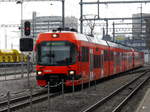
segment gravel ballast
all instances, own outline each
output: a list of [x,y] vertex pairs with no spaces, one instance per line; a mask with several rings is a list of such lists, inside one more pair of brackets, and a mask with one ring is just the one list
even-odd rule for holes
[[[80,111],[85,109],[95,102],[96,102],[101,99],[105,96],[112,92],[123,85],[132,80],[139,75],[138,73],[134,73],[134,74],[123,75],[119,77],[115,77],[104,81],[100,81],[96,86],[95,88],[94,84],[91,88],[87,88],[81,91],[77,91],[74,93],[69,92],[64,94],[64,97],[61,95],[57,97],[53,98],[50,99],[49,103],[46,101],[33,105],[32,111],[33,109],[34,111],[32,112],[47,112],[48,108],[46,107],[49,107],[49,111],[56,112],[80,112]],[[14,80],[10,82],[9,81],[4,83],[4,81],[2,86],[0,86],[2,92],[5,93],[9,90],[10,91],[20,91],[25,89],[26,87],[27,89],[27,79],[22,80],[24,79],[16,81]],[[138,93],[136,98],[134,98],[130,103],[129,101],[129,105],[135,105],[133,106],[128,106],[124,108],[123,108],[122,112],[134,112],[136,109],[139,103],[144,95],[148,87],[149,81]],[[30,108],[29,107],[16,111],[19,112],[31,112]],[[36,82],[35,78],[32,78],[32,80],[30,80],[35,88],[36,88]],[[107,108],[108,108],[108,106],[104,107]],[[122,74],[117,74],[120,75]],[[1,81],[0,83],[2,83]],[[103,110],[101,111],[103,112]]]

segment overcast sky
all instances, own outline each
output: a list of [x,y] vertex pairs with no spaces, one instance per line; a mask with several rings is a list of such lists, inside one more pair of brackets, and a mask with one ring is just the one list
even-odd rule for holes
[[[26,19],[31,19],[32,17],[32,12],[35,11],[37,12],[37,16],[43,16],[60,15],[61,17],[61,2],[24,2],[23,5],[23,18]],[[140,13],[140,4],[120,4],[118,5],[100,5],[100,17],[131,17],[133,13]],[[20,8],[20,4],[12,3],[0,3],[0,15],[1,13],[0,21],[0,25],[5,24],[20,24],[21,14]],[[8,42],[8,48],[12,47],[11,46],[12,43],[14,47],[14,48],[18,48],[18,38],[15,37],[19,37],[19,33],[15,32],[18,29],[10,28],[4,28],[0,27],[0,49],[3,49],[5,46],[5,41],[4,36],[5,38],[7,34]],[[80,0],[65,0],[65,15],[68,16],[74,16],[78,18],[80,17],[80,8],[79,4]],[[88,6],[84,6],[84,14],[97,14],[96,5],[86,5]],[[143,4],[143,12],[148,13],[150,12],[149,4]],[[86,1],[98,1],[96,0],[83,0]]]

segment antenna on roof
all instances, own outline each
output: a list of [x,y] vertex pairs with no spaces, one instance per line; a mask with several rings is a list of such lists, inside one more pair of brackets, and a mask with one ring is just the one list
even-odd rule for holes
[[77,29],[67,27],[63,28],[60,27],[56,29],[51,30],[53,31],[51,32],[55,32],[60,31],[58,32],[65,31],[78,32]]
[[78,30],[73,28],[71,28],[70,31],[74,32],[78,32]]

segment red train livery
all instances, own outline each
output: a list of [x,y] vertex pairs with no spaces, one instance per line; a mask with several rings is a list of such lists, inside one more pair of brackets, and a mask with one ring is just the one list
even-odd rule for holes
[[47,86],[48,82],[49,81],[51,85],[59,84],[62,80],[63,78],[66,86],[72,86],[74,81],[74,86],[79,85],[83,82],[86,83],[90,81],[97,80],[102,78],[111,76],[121,72],[124,72],[137,67],[143,66],[144,62],[144,54],[143,52],[139,52],[133,49],[133,48],[122,46],[122,45],[98,39],[98,37],[91,37],[74,32],[60,31],[61,32],[43,33],[39,34],[36,42],[35,49],[35,50],[37,61],[36,69],[37,73],[36,77],[38,85],[43,87]]

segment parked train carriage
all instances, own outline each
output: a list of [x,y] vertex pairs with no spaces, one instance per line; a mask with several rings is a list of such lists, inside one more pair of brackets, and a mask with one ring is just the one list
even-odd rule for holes
[[14,62],[13,57],[13,52],[10,50],[0,50],[0,62],[7,62],[5,63],[10,62]]
[[[37,60],[36,71],[37,69],[37,84],[40,86],[46,86],[48,81],[49,81],[51,85],[59,84],[62,80],[62,78],[65,82],[65,86],[72,86],[73,82],[72,80],[74,80],[74,85],[78,85],[82,83],[82,80],[84,83],[106,77],[122,72],[132,69],[135,67],[142,66],[143,63],[140,64],[137,59],[142,60],[142,59],[138,57],[138,53],[139,52],[135,53],[132,48],[127,47],[110,42],[99,40],[96,38],[87,36],[72,32],[56,32],[52,33],[45,33],[39,34],[38,38],[36,42],[35,49]],[[136,54],[136,60],[134,57]]]
[[15,49],[10,49],[12,50],[0,50],[0,63],[18,63],[22,61],[22,59],[24,63],[25,62],[27,61],[27,55],[26,57],[23,53],[22,55],[21,52]]

